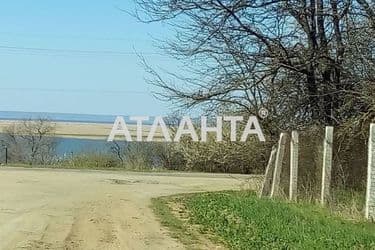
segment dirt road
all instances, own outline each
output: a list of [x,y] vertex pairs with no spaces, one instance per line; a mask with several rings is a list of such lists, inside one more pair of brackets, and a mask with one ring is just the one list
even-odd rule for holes
[[161,227],[149,207],[151,198],[154,197],[179,193],[231,189],[238,189],[244,176],[233,177],[226,175],[192,174],[138,173],[77,170],[26,169],[18,168],[0,168],[0,249],[138,249],[184,249],[180,243],[168,236],[166,230]]

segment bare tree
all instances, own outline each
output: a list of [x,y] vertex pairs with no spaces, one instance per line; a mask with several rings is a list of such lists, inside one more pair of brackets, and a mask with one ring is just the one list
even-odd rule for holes
[[[204,104],[208,108],[222,108],[256,114],[260,107],[267,107],[271,113],[270,127],[286,128],[316,124],[333,125],[340,124],[361,113],[367,113],[368,105],[360,100],[366,84],[375,82],[374,15],[375,5],[373,1],[365,0],[264,0],[257,1],[247,0],[196,0],[192,1],[170,0],[135,0],[138,7],[135,14],[142,22],[165,22],[171,25],[176,32],[174,38],[166,41],[160,46],[177,59],[186,63],[185,74],[170,73],[174,80],[168,80],[144,61],[147,70],[151,75],[150,82],[161,88],[158,96],[166,100],[181,104],[186,108]],[[375,118],[372,112],[371,119]]]
[[124,164],[124,161],[127,144],[126,142],[122,142],[112,141],[110,145],[110,152],[119,160],[122,165]]
[[24,120],[20,122],[15,122],[4,130],[3,144],[7,146],[9,150],[11,161],[26,162],[30,164],[46,164],[54,157],[56,143],[54,138],[55,126],[49,121],[45,119],[39,119],[37,120]]

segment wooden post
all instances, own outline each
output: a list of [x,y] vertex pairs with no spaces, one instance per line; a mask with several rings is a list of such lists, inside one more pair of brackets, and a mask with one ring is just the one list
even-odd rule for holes
[[329,197],[330,195],[331,169],[332,171],[332,157],[333,135],[333,127],[329,126],[325,128],[325,133],[323,159],[322,177],[321,194],[321,204],[324,205]]
[[8,149],[9,148],[5,147],[5,165],[9,164],[8,163]]
[[263,183],[259,196],[262,197],[269,195],[270,193],[272,182],[272,176],[274,171],[275,161],[276,152],[277,148],[274,146],[273,146],[266,169],[265,175]]
[[297,194],[298,174],[298,164],[299,140],[299,136],[297,131],[292,131],[290,146],[290,177],[289,196],[289,200],[294,201],[298,200],[297,199]]
[[280,178],[283,160],[284,156],[286,139],[286,134],[281,132],[279,140],[278,145],[275,162],[275,167],[273,175],[273,181],[271,189],[270,197],[274,197],[276,195],[279,190],[280,182]]
[[368,146],[368,162],[367,181],[366,200],[365,215],[367,219],[375,220],[375,124],[371,124],[370,127],[370,132]]

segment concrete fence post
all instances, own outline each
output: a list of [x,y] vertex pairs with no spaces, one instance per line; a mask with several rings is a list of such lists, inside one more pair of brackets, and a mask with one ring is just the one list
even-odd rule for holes
[[271,190],[270,197],[274,197],[279,191],[280,181],[281,172],[285,149],[286,139],[286,133],[281,133],[280,136],[279,140],[278,145],[275,162],[275,167],[273,175],[273,180]]
[[325,133],[323,153],[323,160],[322,175],[321,196],[321,204],[324,205],[330,196],[331,170],[332,172],[332,156],[333,136],[333,132],[334,128],[328,125],[325,129]]
[[297,199],[297,194],[298,174],[298,163],[299,143],[299,136],[297,131],[292,131],[291,137],[290,148],[290,173],[289,200],[294,201],[298,200]]
[[366,200],[365,214],[366,218],[371,220],[375,220],[375,124],[371,124],[370,127],[370,132],[368,144],[368,164],[367,179]]
[[272,176],[274,171],[275,163],[275,159],[277,147],[273,146],[272,149],[266,169],[265,174],[265,175],[261,190],[259,196],[262,197],[269,195],[270,193],[272,182]]

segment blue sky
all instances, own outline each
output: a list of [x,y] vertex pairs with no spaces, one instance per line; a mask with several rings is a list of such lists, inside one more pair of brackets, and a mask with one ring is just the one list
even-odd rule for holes
[[2,0],[0,4],[0,94],[0,110],[101,114],[150,115],[164,115],[168,113],[168,104],[155,99],[151,94],[153,88],[144,81],[145,73],[136,55],[132,54],[134,49],[144,55],[151,64],[170,70],[177,70],[176,63],[166,56],[158,54],[160,51],[154,47],[151,37],[164,38],[170,33],[164,24],[142,24],[120,9],[132,10],[134,6],[132,0],[67,0],[61,1],[39,0]]

